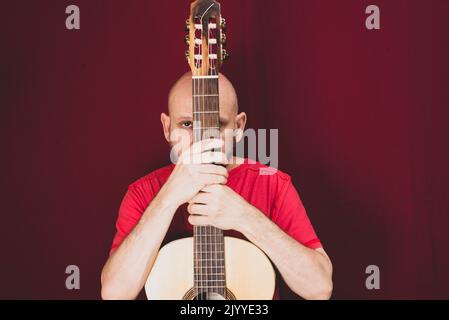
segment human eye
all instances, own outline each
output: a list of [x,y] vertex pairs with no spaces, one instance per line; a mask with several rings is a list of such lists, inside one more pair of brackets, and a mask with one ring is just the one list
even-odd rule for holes
[[193,127],[193,123],[190,121],[185,121],[181,122],[181,127],[187,129],[189,129]]

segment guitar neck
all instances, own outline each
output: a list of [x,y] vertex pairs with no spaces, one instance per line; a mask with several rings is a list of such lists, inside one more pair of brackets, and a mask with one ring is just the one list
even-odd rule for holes
[[[194,239],[194,283],[197,294],[201,299],[202,292],[208,293],[214,292],[224,297],[226,293],[225,261],[224,248],[224,238],[223,231],[217,228],[210,226],[195,226],[193,235]],[[218,76],[209,76],[205,77],[195,77],[192,79],[193,101],[193,140],[196,142],[207,139],[220,137],[219,96]]]
[[193,127],[193,138],[194,142],[212,138],[220,138],[219,105],[219,95],[218,76],[207,76],[205,77],[192,78],[193,112],[193,118],[194,122]]

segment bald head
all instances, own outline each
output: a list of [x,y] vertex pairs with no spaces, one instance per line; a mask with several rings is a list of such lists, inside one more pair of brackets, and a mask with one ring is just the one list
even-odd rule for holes
[[[187,72],[179,79],[177,81],[170,90],[168,102],[168,109],[169,115],[181,111],[191,112],[193,108],[192,103],[192,76],[191,72]],[[238,111],[238,99],[234,87],[227,77],[220,73],[219,82],[219,88],[220,110],[226,113],[230,112],[233,115],[237,115]]]
[[[170,90],[168,102],[168,114],[162,113],[161,117],[165,138],[174,149],[178,153],[188,147],[193,142],[193,110],[192,87],[192,76],[190,72],[183,75],[174,85]],[[238,141],[241,137],[234,137],[234,132],[243,132],[246,124],[246,114],[243,112],[238,115],[238,102],[236,93],[232,84],[224,75],[220,74],[219,81],[220,119],[220,130],[224,139],[226,144],[232,145],[234,139]],[[226,150],[232,151],[232,147],[225,147]]]

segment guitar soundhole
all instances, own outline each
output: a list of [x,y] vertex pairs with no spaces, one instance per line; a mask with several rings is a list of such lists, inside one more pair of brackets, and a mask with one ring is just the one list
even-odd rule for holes
[[236,300],[235,296],[230,290],[226,288],[226,297],[224,297],[220,294],[215,292],[207,292],[207,291],[196,294],[195,289],[196,288],[192,288],[184,295],[183,300]]

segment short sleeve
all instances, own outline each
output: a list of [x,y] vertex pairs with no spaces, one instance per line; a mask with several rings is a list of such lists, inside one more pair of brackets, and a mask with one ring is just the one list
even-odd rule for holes
[[285,232],[293,238],[305,246],[314,249],[320,248],[322,247],[321,243],[316,234],[304,207],[297,191],[291,181],[290,177],[286,178],[280,178],[279,191],[275,199],[272,217],[273,221]]
[[116,225],[116,233],[114,237],[110,253],[119,247],[124,240],[134,228],[137,224],[142,216],[148,205],[146,199],[149,195],[144,195],[142,190],[137,186],[131,185],[128,189],[121,203],[117,220]]

